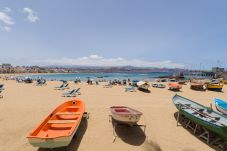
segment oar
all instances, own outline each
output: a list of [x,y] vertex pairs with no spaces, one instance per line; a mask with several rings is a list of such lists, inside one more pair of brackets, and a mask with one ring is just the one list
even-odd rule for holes
[[198,113],[199,114],[204,116],[213,120],[216,120],[214,121],[224,126],[227,126],[227,125],[215,119],[220,117],[214,117],[204,113],[202,113],[198,110],[192,107],[179,103],[179,104],[192,110]]

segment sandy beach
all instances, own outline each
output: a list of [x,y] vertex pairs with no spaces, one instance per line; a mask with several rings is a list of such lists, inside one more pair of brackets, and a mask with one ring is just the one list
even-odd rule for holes
[[[90,113],[90,118],[87,120],[83,120],[77,133],[68,148],[54,149],[58,151],[92,151],[96,150],[105,151],[187,151],[210,151],[215,150],[193,135],[182,126],[176,126],[176,120],[174,115],[177,111],[171,100],[175,93],[166,89],[150,88],[151,93],[145,93],[140,91],[132,92],[124,92],[125,86],[115,86],[111,88],[103,88],[104,82],[99,85],[88,85],[85,83],[75,84],[70,81],[70,89],[81,87],[82,94],[76,97],[83,100],[86,105],[86,111]],[[60,82],[54,81],[48,81],[46,86],[37,86],[34,84],[17,83],[9,80],[0,82],[4,84],[5,89],[2,94],[4,98],[0,100],[0,151],[48,151],[48,149],[41,149],[31,146],[26,139],[27,134],[49,114],[53,109],[64,101],[74,99],[72,98],[65,98],[60,95],[65,91],[55,90],[52,87],[60,85]],[[144,113],[139,123],[147,126],[145,136],[140,128],[134,128],[129,130],[124,128],[116,130],[118,136],[115,142],[113,143],[112,125],[109,121],[109,107],[113,105],[125,105],[136,109]],[[191,90],[189,84],[183,86],[182,90],[179,94],[196,101],[206,106],[210,106],[210,103],[213,103],[213,97],[226,99],[226,86],[224,86],[223,92],[215,92],[209,91],[203,92]]]

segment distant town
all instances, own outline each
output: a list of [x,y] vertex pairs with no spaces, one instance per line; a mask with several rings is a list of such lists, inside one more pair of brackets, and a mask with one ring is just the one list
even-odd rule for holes
[[0,65],[0,73],[24,73],[93,73],[102,72],[106,73],[117,72],[138,73],[155,72],[167,72],[184,71],[184,69],[180,69],[174,68],[176,69],[160,68],[155,68],[143,67],[145,68],[139,67],[128,66],[116,67],[107,67],[87,66],[47,66],[43,67],[37,66],[14,66],[10,64],[6,64],[6,63]]
[[159,68],[143,67],[145,68],[139,67],[128,66],[116,67],[105,67],[85,66],[61,66],[63,67],[55,66],[47,66],[43,67],[37,66],[14,66],[10,64],[6,63],[4,63],[0,65],[0,74],[12,74],[33,73],[110,73],[114,72],[125,73],[137,73],[158,72],[173,72],[171,73],[176,74],[185,73],[183,74],[188,76],[203,77],[209,77],[222,78],[227,79],[227,70],[224,69],[226,68],[214,67],[210,70],[191,70],[175,68],[174,69],[164,68]]

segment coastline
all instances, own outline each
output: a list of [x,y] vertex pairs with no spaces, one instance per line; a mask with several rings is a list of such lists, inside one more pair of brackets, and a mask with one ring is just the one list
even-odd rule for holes
[[118,73],[113,72],[111,73],[31,73],[25,74],[27,73],[19,74],[0,74],[0,78],[1,77],[4,79],[13,79],[16,77],[23,77],[27,76],[35,79],[40,77],[45,79],[49,81],[58,81],[60,80],[73,81],[77,79],[79,79],[83,81],[87,81],[88,78],[90,78],[97,81],[101,81],[118,80],[122,81],[123,80],[129,80],[127,79],[134,80],[139,80],[154,81],[154,79],[160,76],[164,76],[169,73],[164,72],[164,73],[157,72],[141,73]]

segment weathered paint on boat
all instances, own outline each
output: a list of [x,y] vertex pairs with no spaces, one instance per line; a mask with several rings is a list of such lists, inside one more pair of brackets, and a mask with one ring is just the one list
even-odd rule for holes
[[220,99],[215,98],[214,100],[215,104],[217,110],[226,116],[227,114],[227,102],[224,101]]
[[190,88],[194,90],[196,90],[205,91],[206,89],[206,87],[204,83],[202,82],[192,82]]
[[161,88],[165,88],[167,86],[165,84],[157,83],[153,84],[152,83],[152,87]]
[[109,108],[111,109],[110,110],[112,118],[117,121],[123,123],[131,125],[135,124],[139,121],[142,114],[141,112],[131,108],[124,106],[113,106]]
[[[183,97],[176,94],[173,98],[172,100],[176,107],[180,112],[182,114],[189,119],[200,125],[204,127],[210,131],[216,134],[225,141],[227,141],[227,121],[226,117],[221,114],[217,113],[218,112],[213,111],[209,108],[195,102]],[[191,109],[186,107],[188,105],[193,108],[194,108],[199,111],[199,110],[203,110],[203,113],[211,117],[214,117],[218,119],[219,120],[213,120],[210,118],[203,117],[199,114],[197,114],[192,110]],[[219,121],[217,122],[214,121]]]
[[225,84],[227,84],[227,80],[225,79],[224,79],[221,81]]
[[42,122],[27,136],[29,143],[35,147],[46,148],[55,148],[59,147],[68,146],[70,143],[80,124],[83,115],[85,110],[85,106],[82,100],[76,99],[78,100],[73,100],[64,102],[64,103],[59,106],[47,116],[43,122]]
[[138,88],[144,90],[148,90],[150,86],[148,82],[140,81],[138,82],[137,83]]
[[207,87],[208,90],[219,91],[221,91],[224,85],[220,83],[218,84],[208,84]]
[[174,82],[170,82],[172,83],[168,83],[169,89],[172,90],[179,90],[183,87],[179,84]]

